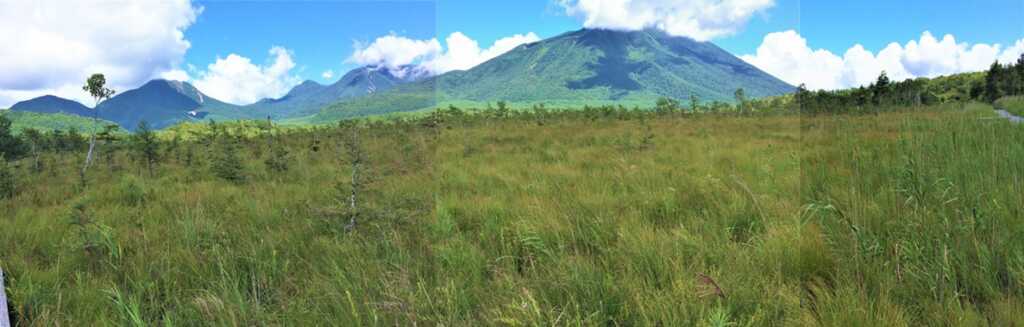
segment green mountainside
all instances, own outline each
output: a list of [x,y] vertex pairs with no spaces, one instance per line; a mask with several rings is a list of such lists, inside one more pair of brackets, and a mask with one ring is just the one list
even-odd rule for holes
[[57,130],[67,131],[73,129],[83,132],[89,131],[95,126],[101,128],[104,126],[117,123],[99,119],[98,124],[94,124],[92,118],[60,113],[40,113],[24,111],[1,110],[0,114],[12,121],[12,130],[17,133],[30,128],[45,132]]
[[628,32],[591,29],[583,29],[538,42],[520,46],[507,53],[466,71],[454,71],[419,82],[399,86],[390,91],[345,101],[325,108],[313,120],[318,121],[393,112],[418,110],[451,103],[485,103],[491,101],[505,101],[523,106],[535,104],[619,104],[652,106],[659,97],[686,99],[693,95],[704,101],[732,101],[736,90],[743,88],[747,96],[756,98],[791,93],[795,88],[745,62],[713,44],[682,37],[673,37],[659,31],[651,30]]

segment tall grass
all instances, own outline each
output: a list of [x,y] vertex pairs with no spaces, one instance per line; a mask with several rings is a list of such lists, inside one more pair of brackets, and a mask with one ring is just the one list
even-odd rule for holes
[[[334,128],[295,129],[268,142],[269,134],[244,137],[237,149],[247,179],[239,184],[215,177],[209,166],[216,147],[187,142],[169,151],[150,177],[122,151],[99,164],[87,189],[79,189],[73,168],[82,155],[48,153],[41,173],[18,167],[18,195],[1,201],[0,262],[10,277],[7,291],[22,325],[750,325],[1013,325],[1022,322],[1024,269],[1022,204],[1024,130],[1007,122],[979,119],[978,112],[945,109],[869,116],[799,116],[741,117],[710,115],[632,119],[556,116],[539,119],[477,119],[426,127],[410,124],[372,125],[363,138],[370,176],[357,229],[346,233],[340,212],[348,195],[338,188],[351,178],[342,153],[343,136]],[[286,170],[271,169],[264,162],[273,154],[268,143],[287,147],[290,161]]]

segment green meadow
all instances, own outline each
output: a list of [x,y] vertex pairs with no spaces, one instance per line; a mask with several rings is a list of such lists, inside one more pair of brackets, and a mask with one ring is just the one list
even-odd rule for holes
[[1024,236],[1024,127],[994,117],[990,105],[956,103],[863,114],[659,114],[616,110],[554,113],[441,114],[317,127],[284,127],[258,123],[185,126],[159,132],[153,156],[137,137],[100,144],[97,160],[84,177],[78,173],[85,156],[82,147],[49,147],[5,166],[13,177],[14,195],[1,200],[0,264],[5,270],[14,323],[25,326],[82,325],[236,326],[240,325],[653,326],[1012,326],[1024,323]]

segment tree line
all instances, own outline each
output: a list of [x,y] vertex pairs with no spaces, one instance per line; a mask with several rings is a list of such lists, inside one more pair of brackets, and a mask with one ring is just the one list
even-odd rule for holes
[[985,77],[984,91],[982,95],[986,101],[993,102],[1002,97],[1020,95],[1024,94],[1024,54],[1022,54],[1015,63],[1005,65],[995,62],[991,65]]

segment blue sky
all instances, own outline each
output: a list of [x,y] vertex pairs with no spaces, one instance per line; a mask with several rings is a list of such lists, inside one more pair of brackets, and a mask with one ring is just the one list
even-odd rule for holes
[[292,1],[276,0],[155,0],[72,2],[61,0],[0,1],[0,42],[20,46],[0,48],[0,72],[0,107],[46,93],[85,101],[78,83],[91,72],[103,71],[116,89],[131,89],[153,78],[187,79],[209,95],[242,105],[266,97],[278,97],[306,78],[329,84],[359,65],[373,64],[397,67],[408,63],[430,68],[432,73],[469,68],[518,45],[585,27],[629,30],[654,26],[671,34],[709,40],[767,72],[793,84],[805,83],[812,88],[834,89],[861,85],[884,70],[897,79],[980,70],[997,60],[1008,61],[1024,51],[1024,0],[848,0],[844,1],[758,0],[321,0]]
[[202,68],[219,58],[234,53],[260,62],[267,57],[267,51],[273,46],[280,46],[293,51],[293,58],[297,63],[298,76],[323,82],[320,76],[323,71],[355,68],[354,64],[343,63],[347,56],[352,54],[354,41],[368,42],[392,32],[412,38],[423,39],[434,38],[437,34],[436,3],[427,1],[197,1],[204,9],[194,24],[184,33],[192,45],[185,58],[186,63]]
[[[205,9],[185,34],[192,45],[185,62],[200,68],[230,53],[236,53],[259,62],[267,57],[267,49],[272,46],[281,46],[291,50],[298,65],[294,73],[302,78],[326,83],[339,78],[341,73],[360,65],[345,59],[355,51],[354,42],[370,43],[378,37],[392,33],[415,40],[440,39],[442,47],[446,37],[458,31],[475,40],[484,48],[504,37],[532,32],[542,39],[582,27],[581,19],[567,14],[565,8],[553,0],[486,1],[464,0],[413,1],[198,1]],[[840,56],[857,43],[876,53],[895,41],[902,45],[911,40],[919,40],[923,32],[930,31],[938,38],[952,33],[957,43],[1011,44],[1024,35],[1024,0],[945,1],[940,5],[933,1],[917,0],[893,1],[883,0],[821,1],[777,0],[770,7],[756,13],[732,34],[714,38],[713,42],[737,55],[754,54],[768,33],[794,30],[805,39],[811,50],[824,49]],[[328,70],[336,72],[328,79],[321,73]]]
[[[414,39],[444,38],[454,32],[462,32],[485,46],[501,38],[514,34],[533,32],[544,38],[582,27],[579,20],[568,16],[563,8],[551,0],[486,1],[472,0],[438,0],[434,1],[197,1],[205,10],[186,32],[186,38],[193,44],[185,59],[188,63],[201,67],[213,62],[216,57],[234,53],[255,59],[264,57],[271,46],[281,46],[294,51],[304,78],[323,80],[319,75],[327,69],[344,70],[355,68],[356,64],[343,62],[353,51],[353,41],[371,42],[376,38],[392,32]],[[892,42],[902,43],[919,38],[925,30],[938,34],[953,34],[959,42],[1008,44],[1021,38],[1024,32],[1024,0],[943,1],[941,5],[928,0],[903,0],[813,1],[777,0],[772,8],[756,15],[736,34],[713,40],[717,44],[737,55],[753,53],[767,33],[795,29],[814,47],[840,53],[858,43],[875,52]]]

